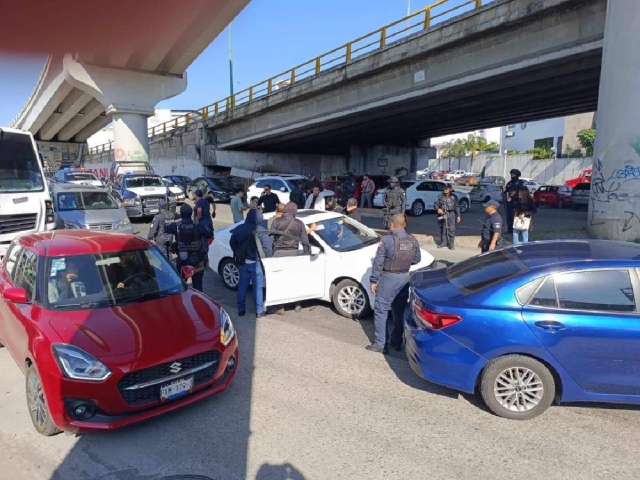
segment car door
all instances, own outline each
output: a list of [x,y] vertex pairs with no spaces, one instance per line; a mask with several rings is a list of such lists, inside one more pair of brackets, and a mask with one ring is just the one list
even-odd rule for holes
[[638,350],[640,343],[640,316],[638,312],[638,301],[640,290],[636,270],[622,268],[618,269],[595,269],[558,273],[547,277],[523,309],[523,319],[542,344],[572,378],[580,388],[588,392],[602,394],[640,395],[640,357]]
[[297,256],[277,257],[265,257],[261,251],[261,259],[264,271],[266,288],[265,305],[269,306],[285,304],[308,299],[317,299],[325,297],[327,255],[316,246],[311,255],[301,254]]
[[3,292],[8,288],[14,287],[13,276],[15,275],[17,263],[22,252],[22,248],[14,243],[8,249],[4,261],[4,267],[0,272],[0,341],[11,350],[11,339],[9,335],[11,319],[9,305],[2,297]]

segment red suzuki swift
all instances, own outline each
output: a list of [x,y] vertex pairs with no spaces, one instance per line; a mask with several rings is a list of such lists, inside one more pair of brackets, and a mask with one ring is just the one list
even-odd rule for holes
[[4,344],[25,374],[27,403],[34,426],[41,434],[52,435],[61,430],[76,432],[114,429],[180,408],[226,389],[236,373],[238,357],[237,338],[230,318],[221,306],[201,293],[189,288],[170,263],[153,244],[132,235],[78,230],[62,230],[20,237],[11,244],[0,269],[0,346]]

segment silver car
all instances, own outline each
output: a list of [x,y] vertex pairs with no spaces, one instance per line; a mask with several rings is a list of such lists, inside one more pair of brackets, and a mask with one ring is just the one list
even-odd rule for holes
[[503,193],[502,188],[494,184],[482,183],[475,186],[469,193],[470,198],[472,202],[480,202],[485,203],[490,200],[494,200],[499,202],[503,202]]
[[125,233],[133,233],[133,228],[123,205],[117,201],[103,188],[84,185],[64,184],[57,184],[52,195],[57,229],[85,229],[109,231],[119,231]]

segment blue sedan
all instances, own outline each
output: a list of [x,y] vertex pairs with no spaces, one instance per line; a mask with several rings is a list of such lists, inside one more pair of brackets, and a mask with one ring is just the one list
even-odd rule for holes
[[640,244],[596,240],[539,242],[490,252],[439,270],[415,273],[411,281],[410,308],[405,318],[406,353],[413,370],[424,379],[460,391],[470,393],[479,392],[489,409],[499,416],[523,421],[542,414],[556,398],[558,402],[603,402],[640,404]]

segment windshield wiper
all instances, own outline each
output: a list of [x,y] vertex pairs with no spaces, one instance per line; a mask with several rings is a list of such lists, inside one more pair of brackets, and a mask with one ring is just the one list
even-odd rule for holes
[[102,301],[90,301],[73,303],[55,304],[51,306],[54,308],[79,307],[84,308],[95,308],[107,306],[111,306],[111,302],[107,300]]
[[137,295],[130,297],[128,297],[118,300],[118,304],[130,303],[139,301],[143,300],[147,300],[163,298],[180,293],[177,291],[171,291],[167,292],[147,292]]

